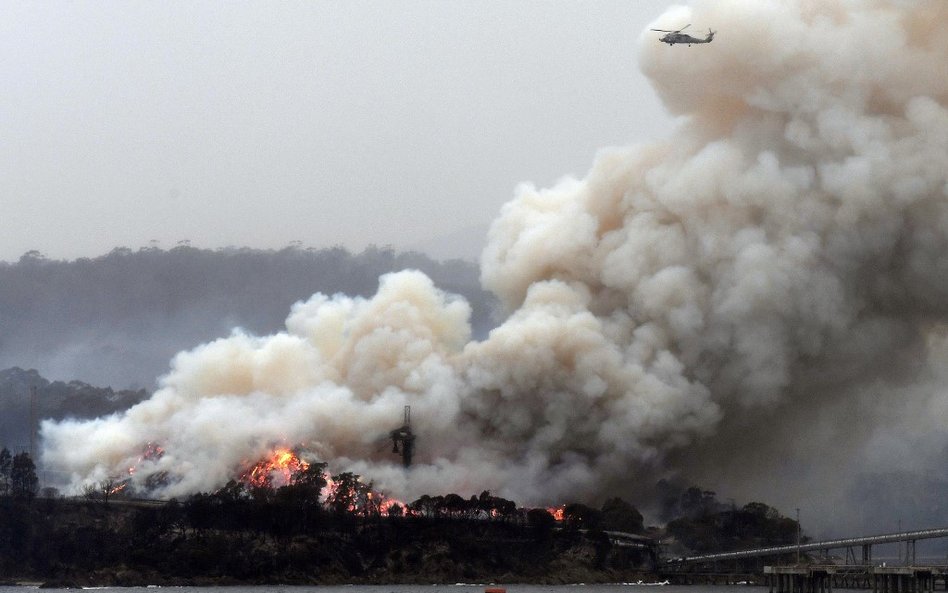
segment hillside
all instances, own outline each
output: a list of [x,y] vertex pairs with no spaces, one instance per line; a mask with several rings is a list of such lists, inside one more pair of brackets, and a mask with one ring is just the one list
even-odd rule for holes
[[[549,524],[541,528],[520,521],[357,517],[316,511],[300,514],[284,505],[244,503],[245,508],[238,516],[233,511],[209,514],[193,501],[156,507],[108,504],[93,501],[48,499],[25,502],[0,497],[0,574],[5,581],[37,581],[59,586],[398,583],[515,582],[557,583],[633,581],[646,576],[649,558],[642,550],[613,546],[603,532],[554,531]],[[235,520],[224,525],[222,517]]]
[[368,295],[375,292],[381,274],[404,269],[417,269],[426,273],[445,291],[463,295],[473,307],[472,324],[475,335],[484,335],[493,325],[494,299],[479,286],[477,265],[461,260],[438,262],[418,253],[397,253],[389,249],[371,247],[356,255],[341,248],[317,249],[288,248],[278,251],[243,249],[203,250],[183,245],[170,250],[118,248],[101,257],[68,261],[50,260],[33,251],[13,263],[0,263],[0,367],[37,368],[44,376],[68,381],[78,379],[92,384],[152,389],[175,353],[222,336],[239,327],[258,335],[280,331],[292,304],[317,292]]
[[116,391],[110,388],[100,388],[78,381],[63,382],[47,380],[36,371],[14,367],[0,371],[0,408],[4,413],[0,415],[0,445],[15,450],[27,450],[30,443],[29,427],[30,413],[30,394],[32,386],[36,388],[36,419],[93,418],[125,409],[149,396],[145,390],[126,390]]

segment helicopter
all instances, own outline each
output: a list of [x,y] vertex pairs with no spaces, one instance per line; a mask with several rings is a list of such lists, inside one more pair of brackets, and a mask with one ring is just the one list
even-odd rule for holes
[[655,29],[650,29],[654,31],[666,33],[666,35],[662,36],[659,41],[670,45],[679,44],[688,44],[689,48],[693,44],[697,44],[710,43],[713,39],[716,32],[709,29],[708,34],[704,39],[697,38],[681,32],[690,26],[690,24],[682,28],[674,31]]

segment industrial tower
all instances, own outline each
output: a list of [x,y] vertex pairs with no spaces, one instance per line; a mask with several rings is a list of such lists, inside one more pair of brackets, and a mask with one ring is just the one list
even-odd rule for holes
[[410,405],[404,406],[404,424],[399,428],[391,431],[390,436],[393,441],[393,453],[401,453],[403,466],[407,468],[411,466],[414,447],[415,435],[412,433],[410,425]]

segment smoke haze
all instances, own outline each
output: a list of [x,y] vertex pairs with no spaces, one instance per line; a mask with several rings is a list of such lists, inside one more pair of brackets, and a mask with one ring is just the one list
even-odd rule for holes
[[[168,496],[216,488],[278,444],[302,445],[336,469],[356,470],[395,496],[488,488],[527,504],[640,492],[660,476],[680,476],[718,489],[720,495],[764,499],[783,508],[801,507],[833,529],[858,525],[862,515],[838,509],[868,468],[880,472],[942,469],[946,450],[948,267],[948,8],[946,2],[717,0],[668,9],[652,26],[718,30],[713,44],[691,47],[661,45],[650,31],[640,39],[640,65],[679,124],[667,141],[602,151],[583,180],[567,179],[547,190],[524,185],[493,224],[482,260],[482,282],[505,304],[510,316],[483,340],[471,342],[468,302],[439,290],[426,275],[411,271],[385,275],[373,298],[315,296],[292,307],[283,332],[261,338],[241,332],[176,355],[155,396],[121,415],[85,422],[43,423],[44,462],[71,470],[73,485],[138,468],[132,480],[167,471],[170,481],[156,495]],[[388,431],[397,426],[404,404],[411,404],[419,439],[415,467],[405,473],[386,449]],[[167,452],[160,460],[138,460],[147,442],[160,442]]]
[[237,248],[206,250],[183,245],[166,251],[151,246],[134,251],[121,247],[97,258],[68,261],[50,260],[35,252],[26,253],[17,263],[0,263],[0,368],[15,366],[37,369],[46,377],[68,381],[77,378],[96,385],[155,387],[155,378],[167,371],[169,359],[182,349],[228,335],[235,326],[260,336],[282,329],[289,306],[317,291],[369,296],[377,287],[380,274],[409,267],[422,270],[441,286],[463,296],[472,304],[473,335],[483,337],[496,323],[492,316],[496,301],[479,287],[477,265],[464,261],[437,262],[419,253],[397,253],[387,248],[369,248],[355,255],[339,247],[316,250],[292,246],[278,251]]

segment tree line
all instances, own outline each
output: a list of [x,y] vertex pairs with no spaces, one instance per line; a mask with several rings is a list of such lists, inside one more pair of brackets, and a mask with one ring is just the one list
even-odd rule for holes
[[[522,507],[514,501],[485,492],[467,497],[454,493],[421,496],[408,503],[387,498],[353,471],[329,475],[326,463],[310,463],[293,471],[284,485],[275,488],[270,478],[255,484],[233,479],[215,492],[196,493],[182,500],[172,499],[152,513],[155,527],[167,530],[181,529],[250,532],[279,538],[328,530],[350,529],[365,521],[395,520],[449,522],[494,522],[529,528],[536,537],[545,537],[557,526],[566,530],[590,532],[617,531],[638,534],[647,533],[642,515],[634,505],[616,496],[607,500],[598,508],[575,502],[551,509]],[[794,543],[799,529],[798,523],[762,502],[752,502],[740,507],[719,502],[715,493],[694,486],[672,493],[665,484],[665,511],[676,513],[660,533],[672,537],[689,551],[704,553]],[[28,503],[37,495],[38,483],[35,466],[28,453],[13,454],[6,448],[0,450],[0,497]],[[81,498],[104,507],[119,500],[122,505],[139,504],[127,481],[112,479],[89,485]],[[47,487],[43,493],[45,499],[57,498],[57,491]]]
[[[327,525],[334,527],[362,519],[409,519],[463,521],[493,521],[528,526],[538,533],[547,532],[557,525],[567,529],[590,531],[617,531],[638,534],[646,533],[643,516],[635,506],[619,497],[608,498],[598,509],[576,501],[553,509],[522,507],[514,501],[484,491],[466,498],[456,493],[437,495],[424,494],[407,503],[387,498],[356,473],[346,472],[329,475],[326,463],[309,463],[293,471],[284,485],[275,488],[269,477],[256,484],[233,479],[215,492],[198,493],[181,500],[173,499],[165,505],[164,520],[198,529],[250,530],[277,535],[309,532]],[[696,552],[711,552],[794,543],[799,529],[798,523],[762,502],[750,502],[741,507],[721,503],[714,492],[692,486],[678,491],[661,481],[658,488],[664,492],[663,511],[672,514],[664,529],[665,535],[672,536],[687,549]],[[13,454],[4,447],[0,452],[0,496],[28,502],[36,496],[38,487],[36,468],[28,453]],[[107,505],[112,501],[135,502],[135,493],[124,480],[110,479],[86,486],[82,498]],[[54,488],[46,488],[43,494],[47,499],[59,495]]]
[[794,519],[784,516],[776,509],[762,502],[751,502],[739,507],[735,503],[725,504],[718,500],[715,492],[694,486],[678,491],[666,482],[658,484],[664,495],[662,500],[663,512],[668,519],[665,529],[681,546],[694,553],[709,553],[794,544],[800,530],[800,524]]
[[[579,503],[570,503],[554,509],[521,507],[517,502],[495,495],[486,490],[466,498],[456,493],[437,495],[424,494],[410,502],[397,501],[377,492],[373,484],[352,471],[331,475],[326,471],[327,464],[319,462],[302,465],[292,472],[284,485],[275,488],[270,478],[254,483],[233,479],[216,491],[193,494],[181,501],[173,500],[169,504],[179,509],[193,527],[243,529],[249,526],[266,532],[269,524],[277,533],[302,532],[316,528],[321,523],[337,523],[341,520],[375,518],[503,522],[529,526],[540,531],[551,529],[558,522],[570,529],[622,531],[639,534],[645,531],[642,514],[631,504],[620,498],[610,498],[598,509]],[[107,504],[116,500],[134,500],[135,491],[119,480],[109,479],[86,487],[83,498]]]
[[28,453],[22,452],[14,455],[5,447],[0,450],[0,497],[8,496],[20,500],[29,500],[36,494],[38,486],[38,479],[34,462]]

